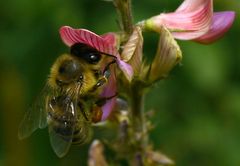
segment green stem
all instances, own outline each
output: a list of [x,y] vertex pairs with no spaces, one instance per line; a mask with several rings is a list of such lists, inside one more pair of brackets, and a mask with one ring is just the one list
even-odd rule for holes
[[141,145],[137,148],[141,151],[144,151],[146,148],[148,139],[146,134],[147,132],[144,113],[144,94],[143,89],[141,86],[141,82],[134,82],[131,86],[130,98],[131,106],[131,111],[130,113],[131,117],[132,125],[134,132],[135,137],[136,145]]

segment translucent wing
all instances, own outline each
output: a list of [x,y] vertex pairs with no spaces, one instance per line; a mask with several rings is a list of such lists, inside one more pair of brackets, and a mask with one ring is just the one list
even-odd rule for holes
[[25,114],[25,115],[19,127],[18,134],[19,139],[23,139],[31,135],[36,129],[41,128],[45,128],[47,125],[47,118],[45,105],[46,97],[51,91],[50,87],[49,87],[46,85],[43,89],[42,91],[35,102],[34,102]]
[[66,96],[60,96],[56,97],[50,98],[48,100],[48,104],[49,104],[47,112],[48,112],[48,120],[49,132],[50,142],[52,147],[54,151],[57,155],[58,157],[62,157],[67,154],[72,143],[73,135],[77,122],[76,113],[77,106],[74,103],[70,97]]

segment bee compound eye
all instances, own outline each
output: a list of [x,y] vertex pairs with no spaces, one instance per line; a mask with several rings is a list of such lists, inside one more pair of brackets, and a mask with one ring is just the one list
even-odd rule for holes
[[73,45],[72,45],[70,49],[70,52],[72,55],[79,56],[77,57],[81,56],[81,55],[86,48],[86,45],[85,45],[81,43],[77,43]]
[[100,61],[101,55],[96,53],[90,53],[89,58],[91,62],[91,63],[95,63]]
[[99,53],[95,48],[94,48],[85,44],[81,43],[77,43],[73,45],[72,44],[70,51],[71,54],[78,57],[83,59],[89,63],[92,64],[94,64],[100,61],[101,57],[100,51]]
[[99,62],[101,58],[101,54],[97,52],[90,52],[83,54],[81,57],[86,61],[91,64],[95,64]]

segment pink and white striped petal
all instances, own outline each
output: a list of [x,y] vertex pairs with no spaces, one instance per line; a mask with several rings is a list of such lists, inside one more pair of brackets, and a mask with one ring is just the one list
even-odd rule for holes
[[207,3],[213,0],[184,0],[184,2],[177,8],[175,12],[192,12],[196,10],[205,3]]
[[112,55],[117,57],[118,53],[117,49],[116,49],[112,43],[110,43],[109,36],[108,36],[104,38],[88,30],[84,29],[74,29],[68,26],[64,26],[60,28],[60,35],[63,41],[67,46],[71,47],[73,44],[78,43],[82,43],[90,46],[96,49],[100,52],[107,54]]
[[214,42],[219,39],[229,30],[232,25],[235,18],[235,12],[231,11],[226,11],[224,12],[216,12],[214,13],[212,23],[210,29],[207,33],[200,37],[194,40],[194,41],[205,44],[209,44],[213,42]]
[[148,20],[146,24],[147,28],[154,30],[158,32],[160,31],[162,25],[168,28],[172,33],[175,38],[183,40],[191,40],[199,37],[206,33],[209,30],[212,19],[213,11],[213,7],[212,0],[187,0],[183,2],[183,3],[177,10],[176,12],[168,13],[164,13],[153,17]]

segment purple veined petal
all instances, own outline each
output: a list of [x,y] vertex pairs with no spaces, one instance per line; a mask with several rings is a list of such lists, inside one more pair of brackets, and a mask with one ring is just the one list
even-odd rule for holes
[[207,33],[200,37],[194,40],[195,41],[200,43],[207,44],[211,43],[219,39],[229,30],[232,25],[235,18],[235,12],[231,11],[227,11],[223,12],[216,12],[214,13],[212,23],[210,29]]
[[117,63],[119,67],[122,71],[125,76],[130,83],[132,81],[134,72],[132,66],[129,64],[123,61],[119,58],[117,59]]
[[64,26],[59,29],[60,34],[61,38],[66,45],[70,47],[71,46],[76,43],[82,43],[90,46],[96,49],[100,52],[108,54],[113,56],[117,56],[118,52],[114,45],[114,43],[110,43],[109,37],[108,35],[108,40],[106,40],[106,35],[105,38],[104,38],[88,30],[84,29],[74,29],[68,26]]
[[[111,67],[111,74],[108,82],[104,88],[100,96],[103,97],[108,98],[112,96],[115,96],[117,92],[116,92],[117,90],[116,79],[114,70]],[[103,114],[102,113],[102,118],[101,120],[103,121],[107,119],[113,110],[116,103],[116,97],[114,97],[106,101],[106,103],[102,106],[102,110]]]
[[197,10],[200,6],[205,5],[205,3],[211,2],[212,4],[212,0],[184,0],[184,2],[177,8],[175,12],[191,12]]
[[104,106],[102,106],[102,110],[103,112],[101,121],[105,121],[109,116],[114,109],[114,108],[116,104],[116,97],[113,98],[108,100]]

